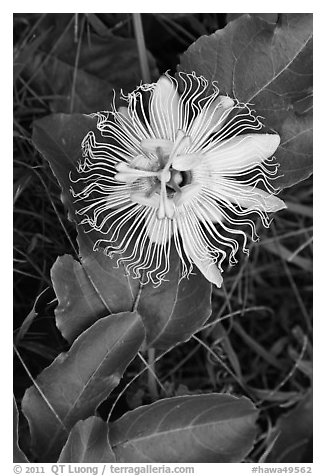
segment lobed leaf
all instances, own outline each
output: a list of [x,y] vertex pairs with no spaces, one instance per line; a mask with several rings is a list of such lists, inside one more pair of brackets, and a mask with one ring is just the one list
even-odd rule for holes
[[280,177],[277,181],[278,187],[288,187],[308,177],[312,172],[312,116],[310,107],[301,108],[302,102],[307,105],[307,98],[311,98],[312,84],[312,15],[303,13],[280,14],[277,23],[265,21],[257,16],[243,15],[230,23],[224,28],[209,36],[203,36],[190,46],[181,58],[179,70],[203,75],[208,81],[217,81],[221,93],[229,95],[245,103],[250,103],[258,115],[262,116],[267,127],[279,133],[282,144],[275,154],[280,165]]
[[241,462],[250,450],[254,442],[256,432],[255,425],[257,411],[252,403],[244,397],[238,398],[224,394],[199,395],[176,397],[160,400],[150,405],[140,407],[125,414],[111,426],[110,436],[112,448],[115,453],[117,462],[124,463],[145,463],[149,462],[188,463],[203,462],[207,463],[232,462]]
[[144,338],[144,330],[139,314],[135,312],[127,312],[108,316],[101,319],[77,338],[68,352],[60,354],[37,378],[34,385],[27,390],[22,401],[22,409],[29,423],[33,450],[46,462],[56,461],[63,444],[66,440],[71,429],[77,421],[93,415],[97,407],[111,392],[118,384],[125,369],[138,352]]
[[108,438],[108,426],[100,417],[92,416],[83,421],[78,421],[72,429],[70,433],[67,441],[61,452],[58,462],[61,463],[100,463],[115,462],[115,456],[110,445]]

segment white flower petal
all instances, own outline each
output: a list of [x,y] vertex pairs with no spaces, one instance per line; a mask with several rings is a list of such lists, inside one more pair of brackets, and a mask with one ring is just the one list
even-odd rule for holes
[[234,100],[226,96],[221,95],[216,98],[208,107],[204,107],[202,111],[198,115],[193,122],[189,131],[189,134],[196,143],[198,143],[206,136],[219,131],[225,122],[228,116],[228,112],[233,108],[234,104]]
[[168,242],[172,234],[172,230],[171,221],[167,219],[162,220],[157,218],[156,213],[152,213],[149,219],[146,223],[146,232],[150,242],[159,244],[163,245]]
[[238,205],[247,210],[259,210],[270,213],[279,211],[287,207],[283,200],[272,194],[253,186],[243,184],[240,182],[223,178],[223,179],[212,182],[209,185],[210,190],[214,192],[216,196],[223,198],[227,201]]
[[135,157],[129,162],[130,167],[140,169],[147,170],[151,170],[153,165],[156,165],[156,161],[146,156],[142,155],[139,155]]
[[174,144],[171,140],[154,138],[152,139],[146,139],[142,140],[140,145],[142,149],[144,152],[155,153],[156,153],[158,148],[160,148],[165,155],[169,155],[172,149]]
[[216,172],[221,173],[225,170],[242,169],[251,168],[273,155],[280,143],[280,138],[278,134],[244,134],[218,143],[214,149],[204,155],[203,166],[208,164],[210,168]]
[[223,281],[221,273],[210,256],[209,257],[208,253],[204,259],[199,259],[193,247],[191,239],[187,234],[182,234],[182,237],[184,249],[189,259],[196,265],[200,272],[204,275],[206,279],[220,288]]
[[[150,170],[137,169],[124,162],[119,162],[116,166],[117,173],[115,176],[115,180],[122,182],[131,183],[138,179],[146,177],[156,177],[158,173]],[[138,163],[140,162],[137,157],[134,160]]]
[[122,106],[118,108],[118,113],[120,113],[123,117],[131,122],[131,119],[128,108],[124,106]]
[[140,151],[139,144],[140,140],[148,135],[148,133],[144,127],[138,116],[131,117],[130,113],[130,109],[124,106],[120,106],[116,114],[116,117],[119,127],[115,129],[115,134],[118,139],[125,145],[129,145],[128,149],[130,150],[130,146],[134,148],[134,150],[138,155]]
[[193,257],[194,262],[197,267],[205,277],[205,278],[213,284],[214,284],[219,288],[221,287],[223,280],[221,273],[215,264],[211,259],[207,258],[207,260],[205,261],[198,260],[196,257]]
[[158,209],[160,205],[160,196],[157,192],[149,196],[148,197],[146,193],[139,192],[135,192],[130,194],[130,200],[135,203],[146,206],[151,208]]
[[174,204],[175,202],[176,207],[179,207],[187,202],[188,202],[192,201],[194,197],[196,197],[199,193],[202,187],[202,185],[198,183],[194,182],[181,188],[181,192],[176,193],[176,194],[173,198]]
[[178,129],[176,133],[175,140],[173,148],[171,152],[171,158],[175,157],[179,154],[184,154],[189,147],[191,143],[190,135],[186,135],[184,131],[180,129]]
[[[276,212],[283,209],[287,207],[283,200],[280,199],[276,196],[260,189],[251,187],[249,186],[241,185],[241,190],[239,187],[239,192],[234,199],[231,199],[232,202],[240,205],[240,206],[249,210],[259,210],[267,212]],[[244,191],[246,195],[241,195]]]
[[217,204],[213,204],[207,201],[202,201],[198,203],[197,203],[195,208],[194,206],[194,212],[201,221],[206,221],[214,223],[220,223],[224,217],[219,209]]
[[192,210],[193,214],[197,216],[200,221],[209,221],[213,223],[222,222],[223,216],[218,207],[217,203],[215,203],[211,200],[209,200],[200,195],[203,186],[199,183],[194,182],[181,188],[181,192],[177,193],[173,199],[176,207],[187,204],[192,206]]
[[179,95],[173,80],[164,75],[159,78],[159,79],[156,85],[151,98],[149,112],[150,110],[150,123],[157,137],[167,139],[173,140],[178,127],[179,115]]
[[204,157],[200,154],[183,154],[185,155],[180,155],[176,156],[173,160],[172,165],[175,170],[182,171],[187,171],[192,169],[197,166],[199,166],[203,158]]

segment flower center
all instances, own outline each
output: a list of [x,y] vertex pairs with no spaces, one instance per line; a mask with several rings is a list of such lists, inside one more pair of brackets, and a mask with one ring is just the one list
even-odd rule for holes
[[[115,179],[121,182],[128,183],[132,183],[139,179],[147,179],[148,189],[144,192],[131,193],[131,199],[137,203],[146,204],[157,209],[157,218],[162,219],[167,218],[172,219],[175,213],[176,204],[182,203],[183,187],[191,185],[192,181],[192,173],[183,165],[182,170],[178,170],[173,167],[175,161],[187,162],[187,156],[193,157],[193,154],[186,154],[191,144],[190,137],[186,135],[184,131],[178,130],[175,141],[174,142],[160,139],[146,139],[143,146],[144,154],[136,157],[128,164],[123,162],[116,165],[117,174],[115,175]],[[189,194],[189,187],[187,187],[187,197]],[[193,159],[188,162],[193,164]]]

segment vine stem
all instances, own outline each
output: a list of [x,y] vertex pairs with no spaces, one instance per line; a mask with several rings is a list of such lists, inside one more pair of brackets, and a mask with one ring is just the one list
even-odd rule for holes
[[132,13],[132,17],[133,21],[134,29],[137,45],[138,52],[141,71],[142,78],[145,83],[151,83],[150,72],[148,62],[147,52],[146,50],[143,30],[141,17],[141,13]]
[[148,378],[148,389],[152,400],[155,401],[159,398],[159,395],[157,386],[157,382],[155,372],[155,348],[149,348],[148,351],[148,374],[147,372]]
[[[151,82],[150,72],[148,62],[148,58],[146,49],[144,36],[141,15],[140,13],[132,13],[132,17],[133,21],[135,36],[137,44],[142,79],[146,84]],[[157,383],[155,372],[155,348],[148,348],[148,389],[151,397],[153,401],[157,400],[159,396],[158,392]]]

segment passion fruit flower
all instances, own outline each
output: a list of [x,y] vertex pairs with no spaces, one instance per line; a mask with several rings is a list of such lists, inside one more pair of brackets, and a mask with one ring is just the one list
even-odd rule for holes
[[[265,228],[269,226],[268,213],[277,211],[285,207],[285,203],[274,195],[277,191],[271,184],[277,173],[277,165],[271,157],[281,141],[277,134],[257,133],[264,126],[248,107],[229,97],[220,95],[216,83],[210,84],[204,79],[193,74],[179,73],[175,79],[166,73],[155,84],[143,84],[130,94],[121,97],[127,102],[127,107],[116,108],[113,103],[112,111],[93,114],[98,119],[97,127],[105,141],[98,142],[93,131],[88,133],[82,143],[83,159],[78,165],[78,176],[73,179],[72,193],[80,207],[76,212],[83,217],[81,223],[87,225],[86,231],[96,230],[102,236],[94,245],[94,250],[101,248],[110,258],[118,254],[117,265],[123,264],[129,275],[158,285],[165,279],[170,267],[172,248],[179,255],[181,266],[181,278],[188,277],[195,265],[209,281],[220,287],[222,282],[222,262],[227,257],[230,264],[236,263],[239,244],[235,237],[240,238],[242,250],[248,254],[246,226],[253,240],[257,240],[254,215],[259,215]],[[177,92],[181,86],[183,93]]]

